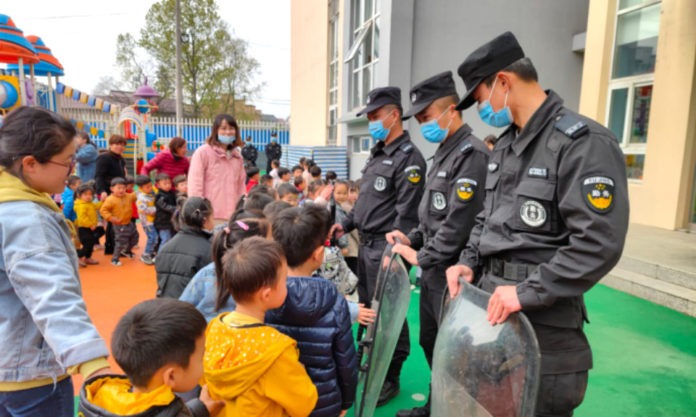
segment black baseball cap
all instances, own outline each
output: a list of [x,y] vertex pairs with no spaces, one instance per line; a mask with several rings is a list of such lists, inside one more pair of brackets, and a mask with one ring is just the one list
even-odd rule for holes
[[404,117],[410,117],[419,113],[425,109],[436,100],[440,98],[453,95],[458,97],[452,73],[451,71],[446,71],[433,76],[417,84],[411,88],[410,93],[411,108],[404,114]]
[[502,34],[480,47],[470,54],[458,68],[457,72],[464,82],[465,86],[467,90],[456,108],[462,110],[470,107],[475,101],[472,95],[474,91],[483,80],[501,70],[525,56],[522,49],[514,35],[509,31]]
[[378,109],[386,105],[392,104],[401,107],[401,90],[397,87],[382,87],[374,89],[369,92],[366,101],[366,106],[355,115],[358,117]]

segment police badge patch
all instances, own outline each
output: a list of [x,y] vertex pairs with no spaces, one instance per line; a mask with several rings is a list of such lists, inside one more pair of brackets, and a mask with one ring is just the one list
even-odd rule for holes
[[520,210],[520,216],[523,222],[528,226],[536,228],[542,226],[546,222],[547,216],[546,210],[542,204],[534,200],[527,200],[521,205]]
[[581,188],[583,197],[583,199],[590,209],[601,214],[608,212],[613,206],[613,200],[615,185],[614,181],[610,178],[601,176],[593,176],[583,179]]
[[420,172],[420,167],[416,165],[412,165],[414,166],[408,166],[404,171],[404,172],[407,177],[408,181],[412,183],[413,184],[417,184],[421,182],[422,176]]
[[441,192],[433,192],[431,199],[431,202],[434,209],[440,211],[444,210],[447,206],[447,201],[445,195]]
[[377,191],[381,192],[385,190],[387,186],[387,182],[385,178],[381,176],[379,176],[375,179],[374,184],[374,189]]
[[476,181],[472,179],[466,178],[461,178],[456,181],[456,192],[459,199],[463,202],[468,202],[473,198],[478,185]]

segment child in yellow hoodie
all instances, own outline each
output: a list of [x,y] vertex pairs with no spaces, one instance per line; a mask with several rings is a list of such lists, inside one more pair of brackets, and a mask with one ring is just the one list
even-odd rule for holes
[[98,241],[99,237],[104,234],[103,230],[99,231],[98,226],[98,211],[101,206],[101,202],[93,201],[94,191],[90,185],[86,184],[82,184],[77,189],[75,193],[74,210],[76,214],[75,226],[77,227],[79,237],[82,247],[78,252],[79,264],[82,268],[88,265],[95,265],[100,262],[92,258],[93,250],[95,245]]
[[299,360],[299,354],[294,340],[262,322],[266,311],[281,306],[287,294],[286,282],[288,269],[282,249],[278,243],[259,237],[251,237],[240,242],[223,256],[223,277],[224,287],[218,290],[229,292],[236,302],[236,309],[230,313],[223,313],[209,323],[206,335],[206,349],[203,361],[205,378],[212,398],[224,400],[225,405],[219,415],[225,417],[307,417],[314,409],[318,395],[316,389]]

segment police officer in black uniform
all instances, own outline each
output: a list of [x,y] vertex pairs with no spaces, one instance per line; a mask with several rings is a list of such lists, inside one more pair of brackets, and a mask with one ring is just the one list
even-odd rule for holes
[[258,155],[257,148],[253,145],[251,136],[247,136],[246,143],[242,150],[241,149],[242,156],[245,162],[245,167],[256,167],[256,162]]
[[[418,208],[419,225],[406,236],[398,230],[387,234],[388,243],[395,243],[395,237],[405,244],[397,244],[393,250],[413,265],[419,265],[422,269],[420,300],[420,342],[429,366],[431,366],[443,295],[447,286],[445,274],[448,267],[456,263],[468,240],[469,234],[475,223],[475,216],[483,209],[484,194],[483,189],[490,152],[483,142],[474,136],[470,127],[463,122],[460,111],[455,109],[459,99],[451,72],[447,71],[429,78],[414,86],[410,91],[411,107],[405,116],[414,115],[420,124],[422,134],[427,141],[440,144],[435,153],[426,181],[424,196]],[[429,401],[425,406],[401,411],[396,416],[403,417],[418,417],[430,415]]]
[[533,325],[541,351],[541,377],[536,407],[536,416],[570,416],[583,399],[592,362],[591,348],[582,328],[587,319],[583,295],[615,266],[621,256],[628,225],[629,209],[625,163],[616,138],[607,128],[564,107],[562,99],[551,90],[544,91],[538,84],[536,71],[513,35],[507,31],[470,54],[457,69],[468,90],[457,108],[465,109],[477,102],[480,118],[496,127],[510,126],[499,138],[488,167],[484,208],[457,265],[448,269],[447,278],[451,294],[459,292],[458,277],[475,282],[483,289],[492,293],[488,307],[488,320],[493,324],[503,323],[512,312],[523,311]]
[[267,168],[266,172],[269,174],[272,168],[270,163],[274,160],[280,160],[282,153],[282,146],[278,143],[277,138],[277,132],[271,133],[270,143],[266,145],[265,150],[267,161]]
[[[371,150],[369,159],[363,169],[359,196],[353,209],[338,227],[337,236],[357,228],[360,239],[358,259],[358,290],[360,302],[368,306],[374,294],[377,274],[380,268],[383,253],[387,245],[386,234],[394,229],[406,233],[418,225],[417,209],[422,197],[426,164],[421,152],[414,146],[407,131],[403,130],[402,121],[401,90],[395,87],[375,88],[369,92],[366,107],[358,112],[357,116],[367,114],[370,133],[378,141]],[[401,368],[410,351],[408,327],[405,322],[377,405],[383,405],[398,394]]]

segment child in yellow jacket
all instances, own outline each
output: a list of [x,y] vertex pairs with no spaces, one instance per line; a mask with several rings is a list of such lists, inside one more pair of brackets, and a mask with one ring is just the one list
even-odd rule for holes
[[82,184],[77,189],[75,193],[74,209],[76,216],[75,224],[82,247],[78,252],[80,266],[95,265],[100,262],[92,258],[93,251],[95,244],[104,233],[103,228],[98,228],[98,211],[101,206],[100,202],[93,201],[94,191],[90,185],[86,184]]
[[299,360],[299,354],[294,340],[263,323],[265,311],[282,306],[286,296],[287,265],[281,248],[277,243],[260,237],[251,237],[242,241],[224,256],[222,280],[225,286],[219,290],[229,292],[237,303],[234,312],[221,314],[210,322],[206,334],[206,349],[203,362],[205,378],[212,398],[224,400],[225,406],[218,416],[231,417],[306,417],[313,411],[318,397],[316,389]]

